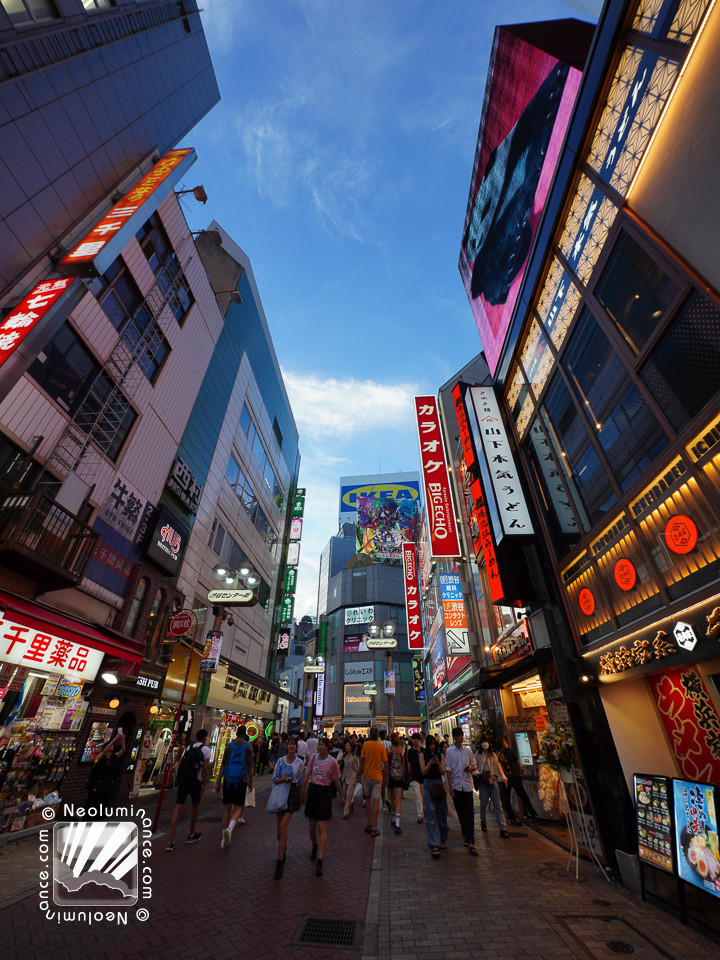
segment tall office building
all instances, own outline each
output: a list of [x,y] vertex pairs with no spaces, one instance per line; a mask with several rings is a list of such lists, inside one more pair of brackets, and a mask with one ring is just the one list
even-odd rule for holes
[[3,185],[0,206],[0,307],[12,305],[35,283],[51,273],[58,259],[85,227],[96,221],[126,177],[142,163],[178,144],[220,97],[195,0],[117,0],[1,0],[0,9],[0,178]]

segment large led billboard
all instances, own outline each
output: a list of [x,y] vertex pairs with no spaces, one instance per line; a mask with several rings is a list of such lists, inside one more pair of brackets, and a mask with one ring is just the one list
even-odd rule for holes
[[420,517],[417,499],[399,501],[392,497],[381,497],[375,491],[367,495],[357,497],[357,517],[356,524],[357,552],[371,557],[375,562],[400,561],[402,548],[405,542],[415,543],[419,531]]
[[[549,42],[549,23],[496,28],[477,143],[459,262],[459,267],[491,374],[495,372],[562,145],[581,78],[581,71],[571,64],[581,62],[586,41],[583,26],[576,21],[558,21],[558,32],[566,43]],[[559,50],[565,46],[574,54],[558,60]],[[573,42],[573,30],[579,30],[577,41]]]
[[418,504],[420,496],[419,476],[417,472],[402,472],[391,474],[380,474],[340,477],[339,523],[356,523],[358,514],[358,498],[371,497],[378,500],[393,500],[399,505]]

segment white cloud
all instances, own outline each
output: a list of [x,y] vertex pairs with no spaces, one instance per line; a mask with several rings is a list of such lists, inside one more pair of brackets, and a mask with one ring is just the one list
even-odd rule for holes
[[283,370],[283,375],[302,442],[306,438],[316,440],[332,438],[341,444],[361,434],[404,427],[413,429],[413,398],[419,391],[415,384],[407,383],[388,384],[353,378],[341,379],[312,374],[302,374]]

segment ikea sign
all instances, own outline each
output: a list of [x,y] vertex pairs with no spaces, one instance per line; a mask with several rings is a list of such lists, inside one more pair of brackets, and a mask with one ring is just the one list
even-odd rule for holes
[[368,483],[355,486],[341,486],[340,517],[350,522],[355,522],[359,497],[372,497],[382,500],[394,500],[398,503],[418,501],[419,495],[419,482],[408,482]]

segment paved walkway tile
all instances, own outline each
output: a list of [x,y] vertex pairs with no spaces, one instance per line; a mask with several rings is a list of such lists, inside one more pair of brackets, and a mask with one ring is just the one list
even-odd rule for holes
[[[568,854],[531,830],[515,829],[509,842],[493,832],[477,835],[478,858],[471,858],[462,844],[457,821],[451,819],[448,846],[438,862],[431,859],[422,825],[409,821],[398,838],[391,832],[388,815],[381,815],[381,835],[375,842],[364,833],[365,814],[359,807],[347,822],[340,819],[339,804],[328,827],[329,841],[322,878],[315,877],[305,817],[300,811],[291,820],[286,867],[281,881],[272,879],[276,857],[275,817],[263,811],[269,785],[268,777],[258,784],[259,808],[245,812],[247,824],[235,828],[230,853],[220,851],[220,802],[213,794],[203,800],[200,843],[186,845],[187,821],[180,825],[173,854],[165,853],[167,835],[159,835],[152,843],[152,897],[146,903],[150,917],[142,923],[132,910],[125,928],[107,921],[54,923],[39,910],[38,838],[27,838],[0,848],[0,954],[4,960],[22,960],[34,956],[73,960],[150,960],[392,960],[610,960],[620,952],[633,953],[637,960],[719,960],[720,948],[652,906],[642,903],[589,864],[581,863],[580,879],[566,869]],[[293,942],[306,917],[355,920],[365,937],[355,948],[297,944]],[[163,811],[160,829],[166,829],[172,807],[172,796]]]

